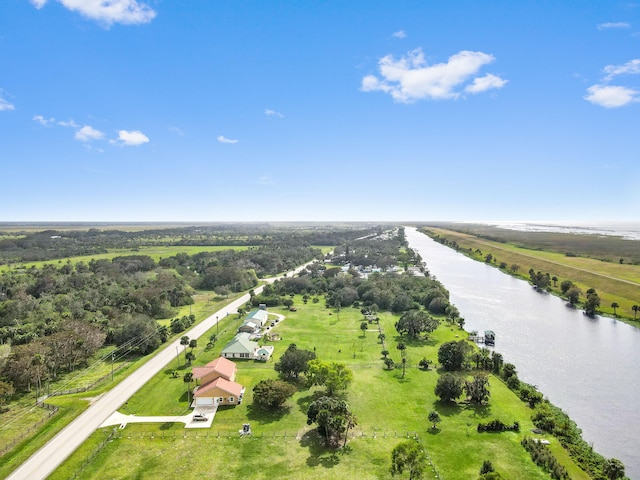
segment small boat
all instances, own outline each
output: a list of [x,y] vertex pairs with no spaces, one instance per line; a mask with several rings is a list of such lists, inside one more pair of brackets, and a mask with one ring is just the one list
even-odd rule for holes
[[490,330],[486,330],[484,333],[484,343],[487,345],[494,345],[495,343],[495,334],[494,332]]

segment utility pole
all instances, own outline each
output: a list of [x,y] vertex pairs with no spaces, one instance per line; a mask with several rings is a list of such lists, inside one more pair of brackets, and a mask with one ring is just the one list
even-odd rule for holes
[[219,333],[218,320],[218,316],[216,316],[216,335],[220,334]]
[[179,350],[178,346],[176,344],[176,352],[178,368],[180,367]]
[[112,352],[112,372],[111,370],[112,382],[114,379],[114,368],[115,356],[115,352]]

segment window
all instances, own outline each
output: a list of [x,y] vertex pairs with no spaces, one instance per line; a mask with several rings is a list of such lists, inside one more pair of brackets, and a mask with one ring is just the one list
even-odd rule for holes
[[222,397],[220,397],[219,400],[220,403],[224,402],[224,398]]
[[234,397],[229,397],[229,403],[233,403],[234,401]]

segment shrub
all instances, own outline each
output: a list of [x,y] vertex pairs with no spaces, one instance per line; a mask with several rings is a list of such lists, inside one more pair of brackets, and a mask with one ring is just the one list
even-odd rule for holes
[[515,422],[511,425],[507,425],[497,419],[495,419],[485,424],[481,423],[478,424],[477,429],[478,432],[497,432],[510,431],[519,432],[520,430],[519,422]]

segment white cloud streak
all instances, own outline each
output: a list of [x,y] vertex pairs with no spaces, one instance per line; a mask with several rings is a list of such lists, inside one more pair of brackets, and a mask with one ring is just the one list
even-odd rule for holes
[[597,29],[599,30],[616,29],[628,29],[632,26],[629,23],[625,22],[605,22],[607,23],[602,23],[597,25]]
[[220,143],[231,144],[235,144],[239,142],[239,140],[235,139],[229,139],[222,135],[221,135],[217,137],[217,139]]
[[15,106],[5,99],[3,97],[3,92],[1,88],[0,91],[0,111],[10,111],[15,109]]
[[285,116],[281,113],[270,109],[265,109],[265,112],[264,112],[267,117],[275,117],[282,118]]
[[620,75],[635,74],[640,74],[640,59],[634,59],[623,65],[609,65],[605,66],[603,70],[606,74],[605,81],[610,81],[616,76]]
[[38,123],[43,126],[49,126],[56,123],[56,121],[54,117],[47,119],[45,118],[41,115],[36,115],[31,119],[34,121]]
[[406,38],[407,35],[406,34],[403,29],[393,33],[392,35],[393,37],[401,39]]
[[104,137],[104,133],[88,125],[86,125],[77,130],[74,136],[75,139],[84,142],[88,142],[94,140],[99,140]]
[[481,68],[495,60],[494,56],[483,52],[463,51],[451,56],[446,63],[428,65],[424,57],[423,51],[419,48],[410,52],[405,56],[397,60],[389,54],[378,61],[380,77],[369,75],[362,79],[361,90],[365,92],[380,91],[390,94],[396,102],[408,103],[422,99],[433,100],[456,99],[465,91],[471,93],[477,93],[492,89],[500,89],[508,82],[493,74],[489,74],[482,77],[473,77]]
[[[148,23],[156,16],[156,12],[146,4],[137,0],[56,0],[69,10],[76,12],[91,20],[95,20],[108,26],[117,23],[128,25]],[[31,0],[31,2],[37,9],[41,9],[46,4],[48,0]]]
[[149,138],[139,130],[134,131],[118,130],[118,140],[121,145],[130,146],[139,146],[149,142]]
[[488,90],[495,89],[499,89],[503,87],[508,81],[501,78],[492,74],[488,74],[483,77],[478,77],[474,78],[473,83],[465,87],[465,91],[469,93],[480,93]]

